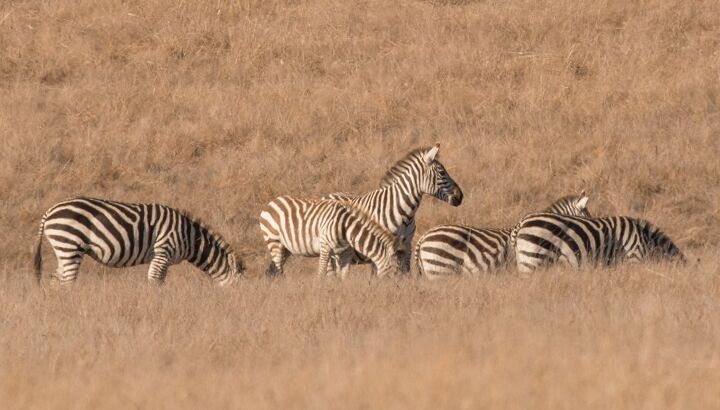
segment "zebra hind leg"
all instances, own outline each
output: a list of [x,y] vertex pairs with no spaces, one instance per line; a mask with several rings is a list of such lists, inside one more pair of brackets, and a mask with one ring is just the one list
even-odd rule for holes
[[56,255],[57,261],[57,269],[53,278],[55,282],[61,285],[66,285],[73,284],[76,280],[83,257],[83,253],[79,251],[74,251],[76,252],[68,253],[64,252],[61,254]]
[[163,252],[156,252],[150,264],[148,272],[148,281],[153,284],[157,285],[161,285],[164,283],[169,265],[168,259],[167,255]]
[[268,268],[265,275],[269,277],[282,276],[284,273],[283,267],[286,260],[290,253],[279,241],[272,241],[267,243],[267,245],[271,255],[271,261]]

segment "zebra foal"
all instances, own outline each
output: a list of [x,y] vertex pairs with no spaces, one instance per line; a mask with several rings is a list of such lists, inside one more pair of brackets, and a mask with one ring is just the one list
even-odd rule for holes
[[[350,203],[343,203],[331,200],[320,201],[316,206],[323,209],[319,211],[321,217],[318,222],[319,230],[318,234],[320,251],[319,256],[318,277],[326,274],[330,257],[343,255],[350,248],[363,255],[373,263],[377,277],[395,274],[399,268],[399,258],[402,258],[405,250],[403,237],[397,237],[376,222],[361,209]],[[339,262],[341,278],[345,279],[348,269],[348,263]]]
[[522,272],[530,272],[541,266],[551,265],[557,263],[576,268],[584,264],[611,265],[624,262],[633,263],[654,259],[685,263],[685,258],[680,250],[667,235],[649,222],[644,220],[622,216],[592,218],[544,213],[527,215],[511,232],[511,241],[515,254],[517,267]]
[[110,267],[127,267],[149,263],[148,281],[159,284],[163,283],[169,266],[185,260],[195,265],[221,286],[231,283],[244,271],[243,263],[218,234],[214,233],[201,222],[178,210],[159,204],[136,204],[84,197],[80,197],[57,203],[47,211],[42,218],[35,250],[34,263],[35,273],[39,284],[42,276],[42,256],[41,251],[43,236],[47,238],[54,251],[57,261],[57,270],[54,276],[61,284],[75,282],[83,256],[88,255],[98,262]]
[[[445,276],[460,273],[470,273],[491,272],[506,266],[512,251],[509,245],[512,228],[499,229],[483,228],[477,228],[461,225],[442,225],[429,229],[418,241],[415,253],[419,274],[429,279],[435,279]],[[591,216],[587,208],[588,198],[583,190],[580,195],[562,197],[546,208],[544,212],[582,216]]]

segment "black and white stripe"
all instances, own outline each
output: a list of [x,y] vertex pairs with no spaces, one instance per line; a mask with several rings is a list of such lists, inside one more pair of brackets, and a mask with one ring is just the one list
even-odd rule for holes
[[[429,279],[435,279],[458,273],[465,273],[476,274],[482,272],[491,272],[505,267],[512,252],[509,245],[512,228],[498,229],[478,228],[461,225],[441,225],[428,230],[418,241],[415,255],[419,273]],[[587,206],[588,198],[583,191],[579,196],[568,196],[561,198],[548,207],[544,212],[550,212],[569,215],[590,216]]]
[[[349,199],[352,204],[366,213],[382,226],[397,236],[403,236],[408,250],[413,236],[401,228],[411,226],[414,234],[414,217],[424,195],[430,195],[456,206],[461,204],[463,197],[462,191],[449,175],[437,158],[439,145],[429,148],[423,148],[412,151],[394,165],[386,174],[380,188],[365,194]],[[260,227],[272,259],[268,274],[282,274],[285,260],[291,254],[309,256],[318,256],[320,251],[317,235],[318,230],[310,222],[316,201],[283,196],[275,199],[268,204],[260,215]],[[409,269],[410,254],[406,252],[401,265],[401,270],[406,273]],[[353,257],[345,255],[343,260],[349,260]]]
[[533,271],[538,267],[557,263],[576,268],[584,264],[601,265],[611,265],[623,262],[638,262],[651,259],[686,262],[683,254],[667,235],[647,221],[629,217],[620,216],[597,218],[590,218],[544,213],[527,215],[514,229],[511,235],[511,242],[514,249],[518,269],[523,272]]
[[111,267],[126,267],[149,263],[148,280],[157,283],[163,283],[169,266],[186,260],[201,269],[218,284],[225,285],[235,280],[244,270],[242,262],[232,251],[219,235],[214,233],[199,221],[178,210],[159,204],[134,204],[91,198],[79,197],[56,204],[45,213],[41,221],[35,256],[35,270],[39,282],[41,277],[42,260],[41,251],[43,233],[48,240],[56,256],[58,265],[55,277],[60,283],[70,283],[75,281],[84,255],[88,255],[98,262]]
[[341,259],[353,254],[345,251],[351,248],[369,259],[374,266],[376,274],[380,277],[395,274],[399,269],[398,260],[404,251],[402,240],[394,235],[376,222],[362,210],[347,202],[343,203],[331,200],[317,202],[313,206],[318,210],[312,214],[317,215],[319,230],[320,258],[318,272],[318,276],[324,275],[327,271],[330,257],[336,256],[340,257],[339,267],[342,278],[346,276],[349,262]]

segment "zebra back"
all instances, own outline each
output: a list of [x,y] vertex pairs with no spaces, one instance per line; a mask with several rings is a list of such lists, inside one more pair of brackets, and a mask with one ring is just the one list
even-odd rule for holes
[[551,264],[561,261],[573,267],[577,267],[585,263],[609,265],[621,262],[638,262],[651,259],[685,262],[683,254],[667,235],[645,220],[622,216],[591,218],[543,213],[527,215],[513,231],[515,238],[514,246],[518,268],[522,271],[531,271],[539,266]]
[[[551,213],[571,216],[592,217],[587,205],[590,197],[586,195],[585,190],[582,190],[579,195],[569,195],[562,197],[555,201],[542,211],[544,213]],[[514,249],[518,230],[524,218],[520,222],[510,229],[508,245],[511,249]]]
[[[458,225],[441,225],[428,230],[418,241],[415,251],[419,274],[431,279],[440,276],[462,271],[475,272],[490,272],[507,265],[513,254],[511,245],[509,246],[512,228],[498,229],[480,228]],[[583,191],[580,195],[571,195],[562,197],[551,204],[547,209],[551,212],[570,215],[589,215],[587,208],[588,198]]]

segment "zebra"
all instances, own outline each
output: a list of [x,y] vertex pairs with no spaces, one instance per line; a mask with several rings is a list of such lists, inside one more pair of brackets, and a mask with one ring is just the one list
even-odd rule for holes
[[517,267],[522,272],[530,272],[541,266],[559,263],[575,268],[587,263],[594,265],[612,265],[622,262],[635,263],[650,259],[686,262],[684,255],[668,236],[648,221],[624,216],[593,218],[545,213],[536,213],[524,217],[511,233],[511,242],[514,249]]
[[47,238],[54,251],[58,265],[54,279],[62,284],[73,283],[76,279],[83,256],[88,255],[98,262],[110,267],[127,267],[149,263],[148,278],[150,283],[163,284],[169,266],[186,260],[202,270],[219,285],[225,285],[235,281],[245,270],[242,260],[233,252],[225,241],[201,222],[185,212],[159,204],[136,204],[86,197],[77,197],[59,203],[51,207],[42,217],[35,250],[34,263],[36,277],[39,285],[42,274],[42,258],[41,251],[43,235]]
[[[449,175],[442,163],[438,160],[439,144],[429,148],[414,149],[387,171],[379,189],[348,199],[351,203],[369,215],[378,223],[398,237],[402,227],[410,225],[414,228],[414,217],[424,195],[431,195],[454,206],[459,206],[463,199],[462,190]],[[262,211],[260,217],[260,228],[272,260],[267,272],[270,275],[283,275],[283,265],[289,255],[318,256],[320,252],[315,215],[317,200],[301,199],[283,195],[271,201]],[[404,252],[400,268],[403,273],[409,271],[410,252]],[[349,249],[340,259],[348,264],[355,252]],[[413,237],[405,235],[404,239],[407,250]]]
[[[411,249],[412,243],[412,239],[416,230],[415,219],[414,217],[399,227],[395,236],[402,239],[404,252],[400,256],[399,262],[401,272],[406,273],[410,270],[410,265],[411,255],[407,250]],[[371,262],[367,258],[353,250],[348,250],[344,256],[343,265],[347,269],[347,264],[362,264]],[[352,200],[360,195],[346,192],[336,192],[327,195],[321,198],[322,200],[329,199],[341,202],[348,202],[352,204]],[[340,265],[340,255],[335,255],[331,262],[331,271],[335,271]],[[373,272],[376,266],[373,265]]]
[[[318,277],[326,274],[330,257],[334,255],[340,255],[351,248],[364,255],[373,263],[377,276],[381,277],[394,274],[399,268],[398,259],[404,251],[403,238],[395,236],[389,231],[377,223],[361,209],[348,202],[344,203],[332,200],[322,200],[314,204],[315,211],[311,214],[317,218],[319,245],[319,260]],[[342,264],[341,278],[345,278],[347,271],[347,264]],[[312,222],[312,218],[308,218],[306,222]]]
[[[464,272],[468,273],[491,272],[506,266],[508,262],[508,258],[512,253],[509,245],[512,228],[499,229],[481,228],[459,225],[442,225],[430,229],[419,239],[416,247],[415,256],[419,274],[429,279],[435,279],[452,274]],[[590,213],[587,206],[589,198],[583,190],[580,195],[562,197],[546,208],[544,212],[590,217]]]

